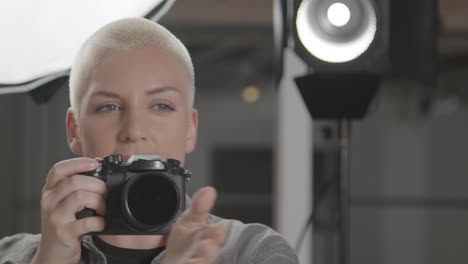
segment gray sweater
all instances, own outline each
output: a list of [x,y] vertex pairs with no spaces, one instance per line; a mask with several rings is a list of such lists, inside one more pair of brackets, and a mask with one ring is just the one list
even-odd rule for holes
[[[231,264],[235,263],[256,264],[276,263],[281,264],[297,264],[298,260],[297,256],[289,245],[277,232],[266,226],[259,224],[244,224],[240,221],[223,219],[210,214],[207,222],[214,223],[221,222],[225,227],[227,234],[225,242],[222,248],[218,264]],[[22,233],[0,239],[0,264],[7,264],[13,263],[17,264],[30,263],[39,245],[40,239],[40,235],[26,234]],[[93,264],[98,263],[106,263],[105,257],[101,251],[95,246],[90,236],[84,236],[82,240],[82,255],[79,263]],[[166,251],[162,251],[152,262],[152,264],[161,263]]]

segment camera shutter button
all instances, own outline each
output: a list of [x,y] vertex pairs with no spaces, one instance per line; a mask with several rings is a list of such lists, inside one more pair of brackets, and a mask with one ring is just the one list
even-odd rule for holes
[[175,159],[168,158],[167,161],[168,164],[175,167],[179,167],[180,165],[180,161]]

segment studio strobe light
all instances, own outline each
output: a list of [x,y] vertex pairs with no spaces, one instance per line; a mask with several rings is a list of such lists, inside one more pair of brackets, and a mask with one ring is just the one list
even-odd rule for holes
[[305,0],[300,3],[297,13],[296,24],[298,38],[302,44],[310,54],[323,61],[334,63],[340,63],[350,61],[355,59],[365,52],[373,41],[375,36],[377,25],[377,16],[374,5],[371,1],[344,1],[342,2],[318,0]]
[[297,85],[313,118],[337,119],[348,118],[360,118],[364,116],[370,102],[375,95],[383,75],[389,68],[389,0],[294,0],[288,4],[290,21],[289,27],[293,38],[293,48],[296,54],[307,64],[309,69],[306,75],[295,79]]
[[333,73],[367,72],[381,74],[388,68],[388,37],[389,33],[388,26],[388,0],[375,1],[371,0],[294,0],[292,8],[292,17],[291,26],[294,39],[294,48],[297,54],[310,66],[312,71],[318,73],[322,72]]

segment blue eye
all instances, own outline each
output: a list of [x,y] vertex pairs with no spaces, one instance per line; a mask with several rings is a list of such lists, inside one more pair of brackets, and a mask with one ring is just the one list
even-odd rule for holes
[[102,106],[97,109],[98,112],[109,112],[116,111],[120,109],[119,107],[113,104],[108,104],[103,106]]
[[175,109],[173,108],[172,107],[168,105],[163,103],[160,103],[155,105],[154,104],[153,109],[160,111],[172,111]]

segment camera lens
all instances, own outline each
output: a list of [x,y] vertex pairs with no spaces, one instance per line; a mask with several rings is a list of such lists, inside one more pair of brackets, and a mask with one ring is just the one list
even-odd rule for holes
[[143,173],[132,178],[127,184],[124,189],[123,196],[124,207],[129,219],[136,228],[145,231],[150,231],[155,229],[171,220],[177,212],[179,205],[179,195],[176,187],[172,180],[167,177],[167,176],[156,173]]

